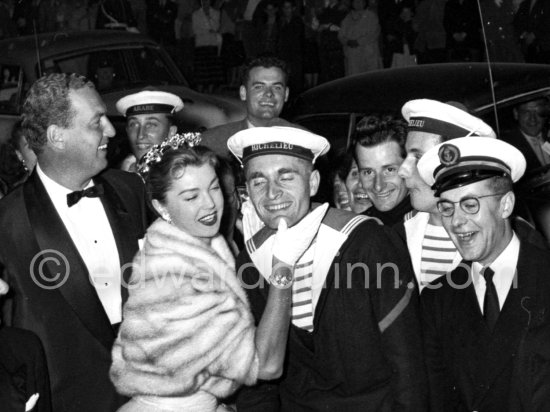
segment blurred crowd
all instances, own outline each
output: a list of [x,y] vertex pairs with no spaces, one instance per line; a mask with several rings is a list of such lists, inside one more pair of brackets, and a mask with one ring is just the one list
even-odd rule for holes
[[62,30],[127,29],[147,34],[166,47],[184,73],[200,91],[210,92],[221,86],[238,86],[239,72],[246,60],[267,53],[274,54],[289,62],[292,74],[290,88],[294,94],[323,82],[375,69],[430,63],[461,61],[493,61],[550,63],[550,3],[542,0],[307,0],[300,2],[293,0],[135,0],[131,2],[126,0],[0,0],[0,39],[28,34]]

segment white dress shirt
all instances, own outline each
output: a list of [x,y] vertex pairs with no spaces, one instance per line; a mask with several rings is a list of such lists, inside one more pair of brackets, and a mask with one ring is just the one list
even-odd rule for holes
[[[90,276],[90,281],[95,288],[99,298],[111,323],[115,324],[121,321],[122,304],[121,291],[121,270],[117,246],[107,216],[100,199],[96,198],[83,197],[79,202],[69,208],[67,204],[67,195],[73,191],[59,184],[47,176],[37,163],[37,172],[56,210],[64,224],[87,268]],[[92,180],[85,189],[94,186]],[[81,274],[69,274],[69,276],[77,276]]]
[[[514,232],[512,239],[502,253],[489,266],[494,272],[493,281],[497,292],[499,304],[501,311],[509,291],[513,284],[517,269],[517,264],[519,256],[520,243],[516,234]],[[486,288],[486,283],[485,279],[480,273],[483,267],[479,262],[472,263],[472,270],[473,282],[476,294],[482,313]]]
[[531,136],[523,132],[521,132],[535,153],[538,159],[543,166],[549,164],[550,164],[550,154],[545,150],[548,145],[544,146],[544,141],[540,132],[538,136]]

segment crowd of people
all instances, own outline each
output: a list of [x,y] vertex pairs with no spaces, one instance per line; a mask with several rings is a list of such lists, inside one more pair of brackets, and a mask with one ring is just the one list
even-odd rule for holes
[[[465,410],[525,412],[549,409],[550,285],[547,274],[550,263],[549,241],[513,212],[520,199],[514,188],[527,169],[527,152],[498,138],[491,127],[455,102],[444,103],[419,97],[401,107],[402,118],[369,115],[357,123],[353,143],[334,168],[335,195],[333,205],[314,201],[323,181],[315,163],[332,149],[327,139],[279,117],[289,94],[287,65],[275,57],[260,57],[247,64],[239,91],[248,113],[244,119],[197,133],[178,133],[172,114],[185,108],[178,96],[149,89],[122,97],[115,106],[126,119],[131,154],[118,170],[107,165],[107,144],[115,133],[95,84],[79,74],[52,73],[39,78],[29,89],[12,140],[14,149],[25,161],[0,204],[0,229],[5,239],[0,246],[2,325],[0,329],[0,405],[10,411],[226,412],[231,411],[448,411]],[[524,103],[514,111],[521,135],[535,137],[546,131],[540,100]],[[534,160],[545,159],[529,145]]]
[[69,1],[65,0],[0,0],[0,38],[59,30],[127,29],[147,34],[166,47],[192,84],[202,91],[211,92],[223,86],[238,86],[239,74],[247,60],[268,52],[288,61],[292,73],[290,89],[295,94],[323,82],[376,69],[428,63],[463,61],[484,61],[550,63],[550,4],[542,0],[325,0],[307,0],[303,2],[292,0],[97,0]]

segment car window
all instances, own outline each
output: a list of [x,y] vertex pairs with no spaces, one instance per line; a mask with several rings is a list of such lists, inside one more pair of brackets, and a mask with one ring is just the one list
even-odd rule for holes
[[20,93],[19,86],[22,75],[23,75],[21,67],[16,65],[0,65],[0,113],[16,113],[18,106]]
[[141,82],[153,84],[170,84],[179,83],[177,79],[172,73],[167,63],[159,52],[153,48],[143,47],[129,50],[129,63],[135,70],[134,74],[137,82]]
[[63,57],[47,59],[43,61],[43,66],[44,74],[54,72],[77,73],[85,76],[95,83],[96,87],[100,92],[104,92],[126,86],[129,82],[128,71],[125,69],[122,50],[110,50],[108,51],[96,51]]

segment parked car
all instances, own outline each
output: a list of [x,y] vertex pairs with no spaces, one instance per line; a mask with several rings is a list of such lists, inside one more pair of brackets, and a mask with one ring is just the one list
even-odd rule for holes
[[194,131],[219,125],[245,117],[246,111],[244,104],[236,98],[203,94],[193,91],[173,60],[163,48],[145,35],[121,31],[97,30],[85,32],[49,33],[10,39],[0,41],[0,126],[0,141],[5,141],[20,112],[20,106],[30,85],[41,75],[52,72],[74,72],[84,75],[94,82],[107,106],[109,117],[117,130],[117,135],[109,143],[109,159],[113,165],[129,151],[124,127],[125,119],[117,113],[115,106],[117,100],[125,95],[138,91],[145,87],[150,86],[179,95],[184,102],[184,109],[177,114],[176,121],[180,131]]
[[[393,113],[400,116],[400,110],[404,103],[411,99],[428,98],[445,102],[452,101],[462,103],[472,114],[481,118],[493,127],[497,134],[514,127],[515,123],[512,111],[517,104],[542,96],[550,96],[550,65],[540,65],[505,63],[493,63],[490,67],[485,63],[447,63],[374,71],[333,81],[308,90],[299,96],[288,110],[286,116],[294,122],[326,137],[331,141],[332,147],[327,158],[320,163],[325,181],[332,158],[338,151],[349,147],[353,138],[356,123],[366,114],[379,113]],[[518,211],[550,239],[550,166],[531,171],[519,189]],[[328,189],[325,185],[324,199]]]

